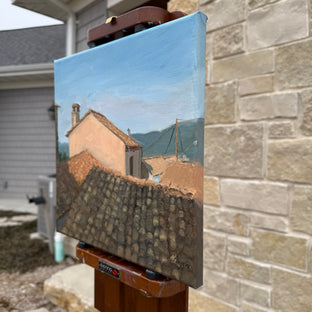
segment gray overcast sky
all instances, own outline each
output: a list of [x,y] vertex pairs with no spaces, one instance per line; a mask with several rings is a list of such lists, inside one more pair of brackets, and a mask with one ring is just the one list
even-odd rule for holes
[[0,31],[3,30],[23,28],[39,26],[47,25],[60,24],[61,22],[57,20],[41,15],[19,7],[15,6],[11,4],[11,0],[0,0]]

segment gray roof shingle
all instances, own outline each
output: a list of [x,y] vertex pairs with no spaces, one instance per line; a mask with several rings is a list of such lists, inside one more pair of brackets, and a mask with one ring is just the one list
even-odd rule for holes
[[65,25],[55,25],[51,26],[47,26],[10,30],[0,31],[0,66],[19,65],[42,63],[51,63],[55,59],[60,58],[65,56],[65,38],[66,30]]

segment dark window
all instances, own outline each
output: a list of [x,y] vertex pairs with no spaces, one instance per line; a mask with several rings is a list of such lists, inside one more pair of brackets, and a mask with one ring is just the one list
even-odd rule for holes
[[130,175],[134,176],[133,175],[134,171],[134,167],[133,169],[134,165],[133,156],[130,156],[129,163],[130,161]]

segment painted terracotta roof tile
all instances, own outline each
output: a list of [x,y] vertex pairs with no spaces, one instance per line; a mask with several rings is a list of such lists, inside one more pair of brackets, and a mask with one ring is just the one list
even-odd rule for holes
[[91,114],[103,125],[113,133],[120,139],[124,142],[126,146],[139,148],[141,147],[137,142],[122,131],[119,129],[103,115],[95,111],[90,109],[78,123],[68,131],[66,135],[67,137],[85,120],[87,116]]
[[195,194],[195,196],[202,200],[203,198],[203,168],[200,163],[195,162],[189,163],[184,163],[180,161],[178,162],[174,162],[170,163],[164,173],[160,179],[161,184],[180,189],[185,189]]
[[159,156],[147,157],[143,158],[143,161],[148,164],[151,169],[151,174],[154,175],[158,175],[163,174],[163,173],[166,169],[170,163],[172,163],[176,161],[176,157],[175,155],[172,155],[168,156]]
[[165,275],[194,287],[201,285],[202,267],[202,227],[202,202],[189,194],[185,194],[180,190],[175,189],[156,183],[133,178],[125,177],[111,170],[93,167],[80,188],[80,193],[69,211],[62,227],[57,229],[65,234],[78,239],[106,251]]

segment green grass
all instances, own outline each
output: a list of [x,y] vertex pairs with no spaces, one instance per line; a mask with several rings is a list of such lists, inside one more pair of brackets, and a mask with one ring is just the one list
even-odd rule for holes
[[[26,222],[18,226],[0,227],[0,271],[4,270],[11,273],[16,272],[25,273],[33,270],[40,266],[55,265],[53,255],[49,253],[48,245],[41,240],[37,239],[31,240],[29,237],[30,233],[37,232],[37,225],[35,220],[31,222]],[[0,217],[11,217],[17,215],[25,215],[25,213],[17,213],[10,211],[0,211]]]

